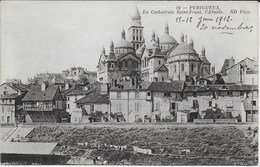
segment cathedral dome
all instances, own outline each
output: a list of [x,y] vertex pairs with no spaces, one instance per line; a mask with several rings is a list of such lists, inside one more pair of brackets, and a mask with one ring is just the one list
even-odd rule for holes
[[164,34],[161,38],[160,36],[160,43],[163,44],[176,44],[177,43],[176,39],[168,34]]
[[182,43],[177,46],[170,54],[170,56],[182,55],[187,54],[197,54],[193,47],[185,42],[186,43]]
[[176,44],[177,42],[175,38],[169,35],[169,27],[167,21],[166,24],[164,28],[165,31],[163,36],[160,38],[160,43],[163,44]]
[[115,49],[122,48],[129,48],[133,49],[133,45],[125,39],[125,32],[124,27],[121,33],[121,38],[115,45]]
[[132,44],[125,39],[122,38],[122,39],[115,44],[115,48],[133,48]]

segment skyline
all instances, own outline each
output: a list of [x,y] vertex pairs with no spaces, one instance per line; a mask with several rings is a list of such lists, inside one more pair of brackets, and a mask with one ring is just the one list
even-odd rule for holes
[[[216,66],[216,73],[220,70],[226,58],[235,57],[237,62],[247,57],[252,58],[257,56],[257,49],[258,45],[257,40],[258,35],[257,32],[258,27],[257,22],[257,8],[252,7],[253,3],[239,3],[225,2],[229,5],[221,5],[221,9],[225,12],[225,7],[230,8],[229,4],[241,6],[246,5],[251,9],[251,14],[247,17],[239,15],[233,16],[235,24],[241,22],[241,18],[246,24],[254,25],[253,31],[235,31],[233,35],[225,34],[220,34],[219,31],[201,31],[196,28],[195,23],[190,24],[182,23],[176,23],[176,17],[189,15],[163,14],[143,14],[143,10],[175,10],[176,6],[176,2],[93,2],[54,2],[50,1],[44,2],[8,2],[4,1],[1,6],[1,71],[1,83],[5,82],[6,79],[13,78],[22,79],[24,83],[28,77],[32,77],[39,73],[47,72],[52,73],[60,72],[73,66],[86,68],[91,71],[96,71],[96,67],[103,45],[108,53],[109,49],[109,44],[112,39],[115,44],[120,39],[123,26],[126,31],[126,39],[128,39],[128,29],[131,23],[131,17],[137,5],[142,17],[142,24],[144,27],[144,36],[146,41],[150,41],[153,30],[159,37],[163,35],[166,21],[168,22],[171,35],[179,42],[182,31],[188,38],[188,43],[192,36],[196,52],[200,55],[203,45],[206,50],[206,56],[210,62]],[[216,2],[200,2],[200,5],[205,4],[212,5]],[[183,5],[187,2],[177,2]],[[197,2],[188,2],[190,5]],[[173,4],[165,6],[166,3]]]

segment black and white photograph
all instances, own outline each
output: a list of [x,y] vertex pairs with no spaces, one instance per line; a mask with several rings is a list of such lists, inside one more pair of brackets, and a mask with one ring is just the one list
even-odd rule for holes
[[258,1],[2,1],[0,5],[0,65],[1,69],[0,80],[0,141],[1,165],[52,165],[161,166],[258,166],[258,109],[259,13]]

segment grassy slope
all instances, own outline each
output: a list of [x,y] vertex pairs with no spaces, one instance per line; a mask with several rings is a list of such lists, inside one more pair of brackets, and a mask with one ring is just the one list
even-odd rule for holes
[[255,165],[258,163],[253,158],[257,157],[258,137],[257,127],[252,128],[249,126],[242,127],[230,126],[210,126],[212,125],[199,126],[193,125],[195,126],[183,126],[169,127],[165,126],[160,128],[142,127],[143,126],[129,128],[109,127],[63,127],[57,126],[53,127],[43,126],[37,127],[27,136],[31,141],[50,142],[58,142],[62,145],[72,146],[78,148],[82,146],[77,146],[77,142],[102,143],[117,145],[124,145],[137,146],[143,148],[149,148],[154,149],[156,154],[162,154],[159,149],[165,149],[164,154],[178,155],[180,150],[186,148],[191,150],[190,157],[176,158],[169,156],[156,156],[133,154],[130,150],[122,151],[115,151],[105,148],[93,151],[91,155],[94,156],[100,155],[107,160],[108,160],[109,164],[120,164],[121,160],[125,159],[133,164],[160,165],[178,164],[187,165],[207,165],[211,164],[220,165],[233,165],[237,164],[250,165]]

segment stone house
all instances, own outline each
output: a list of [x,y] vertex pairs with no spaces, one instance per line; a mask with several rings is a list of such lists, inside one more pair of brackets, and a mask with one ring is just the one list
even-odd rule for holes
[[131,82],[123,81],[119,83],[118,84],[118,85],[111,88],[109,93],[110,99],[111,104],[110,105],[112,114],[115,122],[149,122],[151,118],[152,114],[152,102],[151,93],[148,89],[151,83],[150,82],[146,82],[144,81],[140,83],[136,82]]

